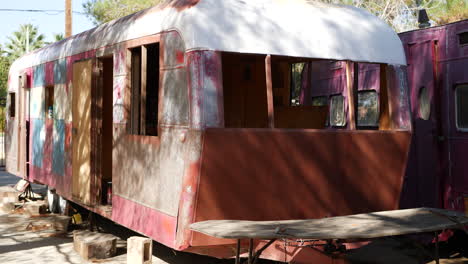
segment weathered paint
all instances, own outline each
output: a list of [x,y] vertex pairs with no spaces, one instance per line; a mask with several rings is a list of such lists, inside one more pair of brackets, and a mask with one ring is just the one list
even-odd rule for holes
[[54,120],[53,143],[53,152],[52,169],[54,174],[59,175],[63,177],[65,170],[65,120]]
[[[408,78],[410,90],[412,113],[414,120],[414,134],[410,157],[410,164],[407,171],[402,196],[402,207],[412,207],[428,205],[463,211],[465,210],[463,200],[468,194],[468,181],[465,173],[468,162],[466,151],[468,136],[456,127],[455,88],[457,84],[468,83],[468,75],[465,70],[468,65],[468,46],[459,44],[459,33],[468,32],[468,19],[443,26],[408,32],[400,34],[408,59]],[[419,90],[423,86],[429,88],[430,118],[423,121],[419,112]]]
[[177,67],[184,66],[185,60],[185,50],[186,50],[184,42],[180,35],[177,31],[171,31],[163,34],[161,39],[162,61],[163,62],[162,69],[168,69]]
[[71,107],[69,107],[71,104],[72,94],[71,90],[67,91],[66,86],[66,84],[56,84],[54,87],[54,98],[53,115],[54,119],[63,120],[67,122],[71,122],[72,118]]
[[[207,129],[204,134],[204,138],[198,200],[196,207],[196,221],[221,219],[258,220],[277,220],[318,218],[357,213],[397,209],[409,149],[410,133],[391,131],[334,131],[312,130],[293,131],[289,130]],[[203,235],[195,234],[191,245],[204,245],[207,239]]]
[[170,2],[169,6],[174,8],[178,11],[180,12],[186,9],[190,8],[194,6],[200,2],[200,0],[176,0]]
[[146,235],[169,247],[174,247],[175,236],[176,232],[176,218],[165,214],[161,212],[131,201],[117,195],[113,195],[112,201],[113,205],[112,210],[112,220],[131,229]]
[[64,84],[66,83],[67,71],[67,67],[66,63],[67,63],[65,59],[60,59],[56,61],[55,62],[53,71],[54,77],[54,84]]
[[34,119],[31,123],[31,139],[32,153],[31,151],[32,159],[32,165],[39,168],[42,168],[43,158],[43,147],[45,139],[45,130],[44,121],[41,119]]
[[124,97],[125,93],[125,86],[126,78],[128,78],[124,75],[125,76],[116,76],[114,77],[113,88],[113,123],[124,123],[126,122],[125,115]]
[[[231,131],[222,129],[224,125],[221,50],[247,52],[277,50],[276,54],[308,56],[317,50],[310,47],[304,50],[300,42],[283,41],[263,39],[258,43],[242,39],[234,33],[218,38],[212,35],[223,32],[200,32],[196,24],[190,24],[190,35],[184,34],[186,28],[171,27],[172,32],[158,29],[170,25],[175,18],[185,23],[193,15],[219,5],[217,1],[174,1],[180,14],[174,15],[175,8],[154,9],[174,16],[162,27],[159,22],[164,16],[153,16],[148,10],[108,24],[34,53],[15,63],[12,73],[17,74],[16,69],[34,66],[34,85],[31,104],[36,105],[31,130],[32,161],[31,172],[34,180],[55,187],[60,195],[77,202],[71,195],[72,169],[71,159],[72,141],[71,98],[74,62],[99,55],[114,53],[113,122],[113,193],[112,220],[124,225],[173,248],[192,251],[214,255],[217,247],[224,248],[222,256],[229,257],[233,255],[232,246],[221,241],[193,234],[188,228],[191,222],[210,217],[226,217],[230,212],[226,208],[227,200],[214,197],[222,190],[228,196],[236,196],[236,190],[243,199],[248,199],[247,193],[253,193],[271,183],[258,185],[257,175],[238,173],[233,177],[225,176],[246,169],[234,160],[267,159],[263,152],[269,148],[273,158],[292,166],[281,166],[282,162],[272,163],[260,162],[259,178],[270,180],[274,189],[286,199],[292,194],[296,199],[283,211],[275,207],[249,212],[246,217],[260,218],[320,216],[329,211],[336,214],[394,207],[394,199],[399,193],[398,177],[387,177],[390,183],[382,188],[383,200],[374,199],[363,186],[352,200],[357,204],[346,203],[330,210],[332,201],[341,202],[351,191],[338,194],[341,189],[330,190],[328,184],[318,190],[330,204],[324,205],[317,203],[322,210],[313,212],[301,202],[317,185],[313,180],[321,177],[306,172],[312,158],[327,160],[328,168],[333,170],[332,180],[355,174],[363,160],[347,167],[348,163],[338,167],[330,160],[345,156],[346,162],[356,161],[344,149],[350,144],[360,151],[383,142],[388,153],[399,152],[398,162],[404,162],[406,136],[410,132],[388,133],[371,133],[370,140],[376,135],[382,135],[379,139],[364,141],[366,133],[348,134],[326,134],[328,145],[323,145],[317,153],[313,146],[322,144],[322,134],[308,131],[277,132],[274,136],[264,135],[262,130],[243,131],[228,141],[223,136],[232,136]],[[127,48],[158,42],[161,38],[161,73],[159,106],[160,129],[158,137],[129,135],[126,129],[129,96],[128,89],[130,77],[126,62]],[[45,125],[44,86],[50,83],[50,66],[53,62],[54,100],[54,119]],[[366,50],[355,56],[382,60],[392,60]],[[344,12],[346,16],[361,17],[360,11],[334,8],[332,12]],[[258,199],[243,209],[236,208],[233,214],[240,214],[249,208],[258,207],[262,200]],[[241,7],[251,2],[235,1],[233,13],[243,12]],[[109,218],[109,213],[97,207],[86,207]],[[225,134],[214,136],[207,128],[220,128]],[[271,258],[279,259],[279,250],[275,247]],[[338,57],[352,55],[338,52],[329,56]],[[295,172],[307,179],[306,183],[294,176]],[[228,189],[223,179],[236,183]],[[227,26],[222,23],[212,23],[214,27]],[[253,10],[264,10],[255,3]],[[394,33],[386,34],[384,29],[382,34],[392,38]],[[267,188],[262,193],[276,193]],[[248,35],[259,40],[259,34]],[[274,146],[286,149],[280,153]],[[226,145],[233,146],[230,154]],[[290,189],[282,194],[283,186]],[[396,164],[391,159],[387,166]],[[324,157],[319,157],[318,152],[325,153]],[[340,182],[331,182],[332,188]],[[239,150],[240,146],[247,146],[245,150]],[[364,176],[370,178],[368,170]],[[350,143],[348,138],[357,139]],[[368,204],[360,204],[364,199]]]
[[46,81],[45,76],[46,78],[45,68],[45,64],[41,64],[36,66],[33,68],[33,87],[42,87],[46,85]]
[[55,85],[54,84],[54,70],[55,62],[47,62],[45,65],[45,86]]
[[[43,159],[42,164],[42,170],[43,168],[45,174],[50,175],[50,174],[52,170],[52,166],[53,138],[53,120],[49,119],[46,119],[44,123],[45,123],[45,138],[42,151],[43,151],[42,156]],[[53,187],[56,184],[52,184]]]

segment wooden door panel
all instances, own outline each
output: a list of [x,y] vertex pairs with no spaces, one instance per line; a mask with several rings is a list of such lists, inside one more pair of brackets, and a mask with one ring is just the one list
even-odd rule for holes
[[[414,130],[413,139],[414,141],[412,153],[416,155],[416,164],[411,164],[408,166],[415,166],[416,175],[415,185],[412,190],[417,192],[418,199],[417,206],[439,207],[439,179],[440,165],[438,162],[438,152],[439,148],[438,144],[437,117],[436,105],[438,104],[436,93],[434,69],[434,41],[428,41],[410,46],[410,87],[411,91],[412,107],[414,118]],[[429,115],[425,116],[423,109],[425,104],[428,107]],[[427,96],[421,95],[426,88]]]
[[72,193],[73,197],[79,200],[85,204],[91,204],[91,101],[91,96],[93,61],[90,60],[73,63],[73,83],[72,116],[73,120],[72,139]]

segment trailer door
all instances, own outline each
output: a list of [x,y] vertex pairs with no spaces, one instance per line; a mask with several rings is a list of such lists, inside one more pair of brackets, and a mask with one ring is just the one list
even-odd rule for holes
[[438,136],[439,134],[437,121],[438,115],[437,107],[439,103],[438,92],[436,88],[435,61],[437,60],[435,51],[437,43],[431,40],[425,42],[409,45],[409,73],[412,109],[414,121],[414,132],[411,152],[412,158],[416,162],[408,166],[413,166],[407,184],[409,184],[406,191],[412,193],[412,202],[406,206],[416,206],[439,207],[439,179],[440,167],[438,155],[439,147]]
[[73,63],[72,117],[73,118],[72,125],[72,192],[73,198],[87,205],[91,205],[91,117],[91,95],[93,68],[93,60],[86,60]]

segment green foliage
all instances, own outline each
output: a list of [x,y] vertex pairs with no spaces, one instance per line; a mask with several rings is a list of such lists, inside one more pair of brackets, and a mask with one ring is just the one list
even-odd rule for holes
[[53,40],[50,42],[46,42],[47,45],[60,41],[64,39],[64,37],[63,33],[54,33],[53,36]]
[[1,56],[0,57],[0,98],[5,98],[7,93],[8,75],[9,74],[10,62],[7,57]]
[[163,1],[160,0],[89,0],[82,5],[88,17],[92,20],[95,25],[98,25],[139,11],[151,7]]
[[[3,56],[3,50],[1,46],[0,47],[0,101],[2,101],[6,99],[7,91],[9,70],[11,62],[10,61],[7,57]],[[4,107],[0,105],[0,132],[3,132],[3,125],[5,120],[5,116]]]
[[44,35],[38,33],[38,28],[30,24],[25,24],[21,25],[19,30],[14,32],[12,36],[8,37],[8,42],[6,45],[5,51],[8,56],[8,59],[12,61],[22,56],[23,55],[41,47],[45,45],[44,39]]
[[468,0],[446,0],[441,3],[428,11],[430,18],[434,20],[438,25],[441,25],[458,21],[468,19]]
[[62,33],[57,33],[53,35],[54,42],[56,42],[60,41],[64,39],[64,34]]

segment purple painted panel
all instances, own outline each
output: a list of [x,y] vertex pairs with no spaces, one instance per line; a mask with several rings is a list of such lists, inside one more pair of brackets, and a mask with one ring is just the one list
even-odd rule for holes
[[45,65],[45,85],[54,85],[54,68],[55,62],[47,62]]
[[448,50],[447,48],[448,53],[447,55],[448,59],[455,59],[463,57],[468,57],[468,45],[466,44],[460,43],[460,35],[463,33],[468,33],[468,20],[458,22],[447,26],[447,38]]

